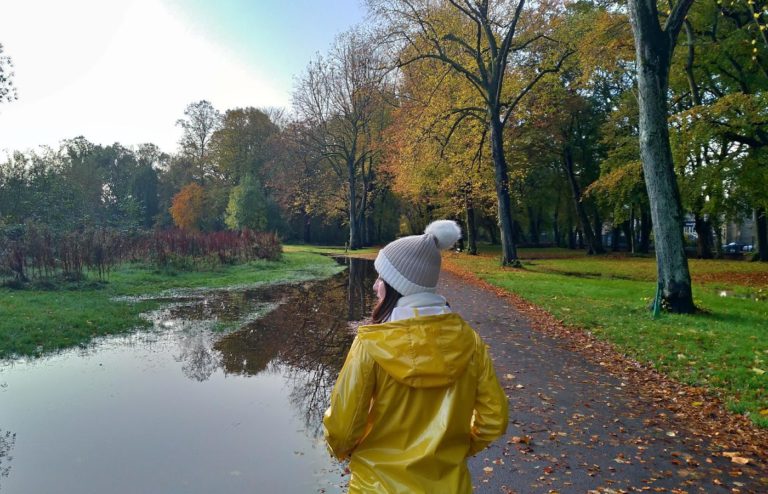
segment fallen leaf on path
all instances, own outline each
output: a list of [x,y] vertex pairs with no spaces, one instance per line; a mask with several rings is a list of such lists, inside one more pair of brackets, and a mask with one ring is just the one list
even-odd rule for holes
[[513,444],[530,444],[531,440],[531,437],[527,435],[523,436],[512,436],[512,437],[508,442],[508,443]]

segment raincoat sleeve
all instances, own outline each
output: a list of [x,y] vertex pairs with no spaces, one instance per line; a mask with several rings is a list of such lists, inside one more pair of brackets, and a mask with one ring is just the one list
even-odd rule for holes
[[478,377],[478,383],[474,414],[472,421],[470,448],[468,455],[472,456],[485,448],[493,441],[505,433],[508,423],[508,403],[506,395],[498,381],[493,367],[493,363],[488,354],[486,346],[481,340],[477,349],[479,353],[478,363],[480,370]]
[[331,453],[340,460],[346,459],[352,452],[363,437],[367,424],[371,400],[375,386],[374,360],[366,353],[357,337],[353,343],[331,394],[330,405],[323,417],[324,435]]

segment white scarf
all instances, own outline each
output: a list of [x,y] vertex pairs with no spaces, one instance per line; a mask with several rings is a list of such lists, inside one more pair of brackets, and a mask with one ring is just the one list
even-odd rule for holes
[[426,316],[443,314],[451,312],[444,297],[431,292],[421,292],[415,294],[404,296],[399,299],[388,320],[389,321],[395,321],[420,316]]

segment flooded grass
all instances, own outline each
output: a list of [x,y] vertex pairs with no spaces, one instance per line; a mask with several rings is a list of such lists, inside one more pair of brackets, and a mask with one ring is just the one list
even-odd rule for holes
[[[349,322],[359,320],[370,311],[374,273],[369,261],[345,260],[346,271],[323,281],[234,290],[212,290],[149,301],[162,306],[144,315],[151,329],[118,336],[98,338],[90,345],[34,359],[15,359],[0,366],[0,475],[0,492],[114,493],[157,492],[211,493],[269,492],[294,493],[344,491],[346,481],[342,468],[328,457],[320,432],[321,420],[332,387],[353,337]],[[217,332],[217,324],[231,324],[227,332]]]
[[285,253],[281,261],[255,261],[247,264],[228,266],[205,272],[160,272],[139,264],[127,264],[114,271],[106,284],[79,286],[75,289],[43,290],[16,290],[0,287],[0,360],[22,356],[37,356],[88,343],[93,338],[105,335],[124,333],[139,328],[151,327],[151,322],[139,316],[170,301],[182,301],[186,298],[196,299],[213,290],[241,291],[263,287],[276,283],[296,283],[331,276],[342,268],[325,256],[303,252]]

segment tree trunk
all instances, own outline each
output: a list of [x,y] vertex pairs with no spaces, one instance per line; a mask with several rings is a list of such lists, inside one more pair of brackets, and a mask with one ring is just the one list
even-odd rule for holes
[[477,255],[477,245],[476,241],[477,235],[477,228],[473,203],[469,195],[465,195],[465,205],[466,221],[467,235],[468,253],[471,255]]
[[568,248],[572,250],[576,250],[577,246],[576,239],[576,232],[574,227],[573,226],[572,221],[569,220],[568,229]]
[[558,223],[559,215],[559,203],[555,208],[553,218],[553,238],[555,247],[561,247],[561,237]]
[[498,112],[491,111],[490,116],[490,123],[492,155],[494,165],[496,190],[502,248],[502,255],[501,262],[503,266],[511,265],[519,266],[516,247],[513,237],[513,228],[509,189],[508,169],[503,147],[503,127]]
[[650,210],[645,207],[641,207],[640,231],[639,252],[646,254],[648,254],[650,250],[650,236],[652,229],[652,224]]
[[631,204],[630,209],[630,217],[627,224],[626,233],[628,244],[628,249],[632,254],[636,254],[637,243],[636,234],[636,229],[635,206]]
[[757,232],[757,260],[764,262],[768,262],[768,221],[765,207],[760,207],[755,210],[755,221]]
[[683,213],[672,159],[667,122],[667,96],[670,61],[676,38],[682,23],[680,7],[684,8],[683,17],[692,0],[678,0],[679,5],[675,5],[671,20],[670,32],[662,30],[659,25],[656,0],[629,0],[629,16],[635,40],[638,87],[640,146],[640,153],[651,209],[659,282],[665,304],[672,312],[691,313],[695,311],[692,294],[691,281],[683,240]]
[[593,230],[581,199],[580,187],[576,176],[575,176],[572,153],[570,147],[566,146],[563,157],[563,169],[570,186],[573,201],[582,232],[586,236],[586,240],[589,254],[603,254],[602,242],[597,240]]
[[348,196],[349,218],[349,249],[354,250],[359,249],[361,246],[357,213],[356,187],[357,185],[354,154],[352,156],[347,158],[348,180],[349,193]]
[[368,201],[367,186],[365,181],[363,181],[363,187],[360,208],[358,212],[358,223],[359,235],[361,246],[371,245],[368,240],[369,236],[368,227]]
[[311,243],[311,217],[306,211],[302,212],[303,232],[303,237],[305,245]]
[[621,227],[613,226],[611,234],[611,249],[614,253],[619,251],[619,243],[621,231]]
[[540,243],[537,213],[532,206],[528,206],[527,210],[529,218],[529,238],[532,245],[538,247]]
[[369,213],[366,217],[366,235],[365,242],[367,246],[374,245],[374,235],[376,226],[373,216]]
[[369,221],[371,212],[369,204],[370,196],[372,191],[373,171],[373,158],[368,158],[368,170],[366,171],[364,162],[362,168],[362,187],[361,202],[359,214],[361,244],[365,246],[371,245],[371,234],[370,230],[371,222]]
[[723,246],[721,226],[719,218],[716,214],[711,217],[712,230],[713,230],[714,253],[714,257],[720,260],[723,256],[722,246]]
[[620,230],[624,233],[624,235],[626,242],[626,250],[631,253],[632,249],[632,224],[631,219],[623,222],[620,226]]
[[525,237],[524,233],[520,224],[517,220],[512,220],[512,240],[515,245],[525,242]]
[[498,242],[497,230],[498,226],[490,217],[486,217],[485,225],[488,231],[492,246],[493,245],[498,245],[499,241]]
[[594,230],[596,249],[594,253],[597,254],[604,253],[605,249],[603,243],[603,237],[602,233],[603,227],[603,222],[599,211],[595,205],[594,210]]
[[695,230],[697,234],[697,257],[700,259],[709,259],[713,258],[712,245],[712,231],[710,222],[697,213],[694,215],[695,221]]
[[359,234],[361,242],[361,246],[367,245],[367,235],[368,237],[367,228],[366,214],[367,204],[367,199],[366,184],[363,180],[363,188],[360,207],[358,220],[359,230]]

